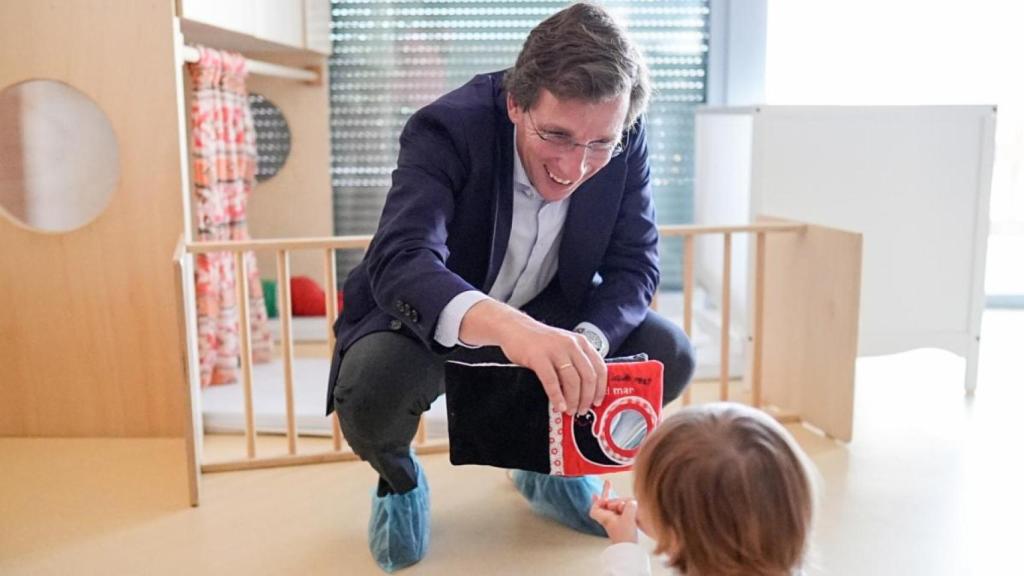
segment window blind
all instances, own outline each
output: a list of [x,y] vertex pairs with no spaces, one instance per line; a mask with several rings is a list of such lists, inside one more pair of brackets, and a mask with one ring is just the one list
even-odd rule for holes
[[[407,119],[419,108],[480,73],[506,69],[513,64],[531,28],[568,3],[564,2],[529,0],[430,0],[408,1],[332,0],[332,54],[329,58],[334,224],[335,234],[371,234],[375,231],[397,158],[399,134]],[[631,0],[600,3],[617,17],[643,52],[650,67],[654,91],[648,114],[652,180],[659,223],[687,223],[692,221],[694,107],[706,100],[709,0]],[[680,246],[668,243],[662,245],[662,288],[680,288]],[[361,255],[342,252],[337,256],[340,280],[357,263]]]

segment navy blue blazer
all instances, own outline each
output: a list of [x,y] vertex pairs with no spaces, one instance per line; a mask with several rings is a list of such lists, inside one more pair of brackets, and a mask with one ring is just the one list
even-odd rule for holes
[[[334,327],[337,338],[328,387],[328,415],[333,408],[333,388],[344,351],[359,338],[374,332],[390,330],[409,334],[440,354],[447,350],[434,340],[435,325],[443,308],[458,294],[473,289],[488,293],[498,274],[509,241],[513,210],[514,127],[507,114],[506,94],[502,86],[503,72],[480,75],[413,114],[402,132],[397,165],[377,231],[363,261],[352,270],[344,285],[344,308]],[[574,192],[564,225],[556,280],[566,301],[576,307],[575,316],[602,329],[613,352],[645,317],[659,280],[657,231],[652,199],[645,127],[642,119],[629,129],[624,151]]]

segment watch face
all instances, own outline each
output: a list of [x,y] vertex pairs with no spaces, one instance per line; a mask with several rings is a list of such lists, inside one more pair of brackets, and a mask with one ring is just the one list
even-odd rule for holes
[[602,342],[600,336],[592,331],[586,330],[581,328],[577,330],[577,332],[584,335],[596,351],[600,351],[602,346]]

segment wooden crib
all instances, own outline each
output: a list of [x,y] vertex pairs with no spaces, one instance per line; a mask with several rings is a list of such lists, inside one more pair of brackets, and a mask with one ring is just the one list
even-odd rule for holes
[[[283,239],[209,243],[179,243],[175,256],[180,332],[188,353],[184,361],[189,380],[187,442],[191,464],[190,485],[193,506],[199,502],[199,473],[206,473],[359,459],[345,443],[336,418],[332,418],[332,438],[326,450],[299,453],[294,403],[294,373],[295,349],[292,330],[289,257],[296,251],[319,251],[323,255],[326,314],[324,326],[328,351],[334,348],[333,320],[337,315],[336,250],[366,250],[371,236],[345,236],[325,238]],[[660,225],[662,242],[683,241],[683,302],[682,325],[688,333],[693,333],[694,247],[697,237],[722,238],[722,295],[720,301],[720,368],[715,399],[742,401],[767,411],[783,422],[802,422],[837,440],[850,441],[852,433],[854,366],[857,350],[862,235],[799,222],[763,219],[754,224],[729,226]],[[239,313],[244,425],[244,453],[227,460],[199,462],[203,436],[199,404],[194,276],[194,256],[202,253],[231,252],[244,279],[244,253],[249,251],[275,253],[281,317],[282,386],[284,391],[287,450],[285,454],[258,454],[253,411],[249,297],[246,282],[236,282]],[[750,307],[753,315],[745,353],[747,368],[742,394],[730,391],[730,286],[732,246],[737,235],[752,245]],[[421,455],[448,451],[447,441],[428,441],[422,419],[414,444]],[[686,405],[694,401],[690,385],[680,400]],[[657,296],[651,307],[657,309]]]

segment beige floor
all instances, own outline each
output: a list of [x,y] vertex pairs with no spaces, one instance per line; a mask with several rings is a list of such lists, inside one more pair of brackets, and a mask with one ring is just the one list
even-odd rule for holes
[[[985,314],[979,391],[974,399],[964,399],[961,382],[962,360],[942,351],[926,350],[859,361],[854,442],[840,446],[799,428],[795,432],[821,471],[825,487],[815,544],[818,556],[809,574],[848,575],[1024,574],[1017,547],[1024,536],[1024,462],[1018,413],[1024,397],[1024,312],[989,311]],[[0,438],[0,574],[375,574],[376,570],[366,548],[365,532],[373,474],[361,463],[344,463],[204,476],[202,507],[186,509],[174,473],[161,464],[163,454],[180,448],[169,441],[24,440]],[[402,574],[584,574],[594,570],[602,540],[572,533],[531,514],[499,470],[472,467],[453,469],[442,455],[423,458],[434,495],[433,541],[426,560]],[[630,489],[627,475],[613,478],[621,491]]]

